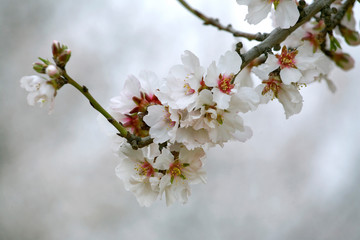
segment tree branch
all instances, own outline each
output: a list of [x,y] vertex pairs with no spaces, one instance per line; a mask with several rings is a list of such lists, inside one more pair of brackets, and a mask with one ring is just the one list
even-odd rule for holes
[[277,45],[278,45],[283,41],[294,31],[306,22],[308,21],[317,13],[323,8],[328,5],[329,5],[336,0],[317,0],[310,5],[304,8],[304,16],[293,26],[287,29],[275,28],[265,40],[242,55],[243,62],[241,68],[242,69],[248,65],[251,61],[258,57],[262,54],[267,50],[272,48]]
[[204,25],[211,25],[215,27],[219,30],[225,31],[230,33],[235,37],[243,37],[249,40],[263,41],[269,34],[265,33],[261,33],[253,34],[239,31],[234,29],[230,23],[226,26],[222,25],[218,19],[208,17],[202,13],[197,10],[193,8],[184,0],[178,0],[179,3],[183,6],[190,12],[196,16],[204,21]]

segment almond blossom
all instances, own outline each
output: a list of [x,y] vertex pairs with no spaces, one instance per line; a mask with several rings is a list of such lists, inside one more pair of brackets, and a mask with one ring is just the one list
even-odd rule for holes
[[220,57],[218,65],[214,60],[208,68],[206,76],[204,82],[208,87],[212,87],[212,92],[214,100],[218,107],[219,108],[224,109],[228,108],[231,97],[231,95],[235,94],[237,91],[233,82],[235,75],[239,72],[242,61],[238,53],[234,51],[228,51]]
[[262,84],[258,85],[256,89],[260,97],[262,104],[265,104],[274,99],[278,99],[283,106],[287,120],[291,116],[300,112],[302,108],[303,104],[303,99],[296,85],[294,84],[287,85],[283,83],[278,73],[270,73],[267,79],[263,79]]
[[193,53],[189,51],[185,51],[181,58],[183,64],[176,65],[171,68],[169,74],[166,79],[165,83],[161,86],[159,91],[158,96],[162,103],[166,104],[170,107],[174,109],[191,109],[196,100],[198,93],[198,91],[201,86],[201,82],[203,79],[204,72],[204,68],[200,64],[199,60]]
[[295,49],[288,48],[285,46],[283,46],[280,54],[269,55],[265,63],[253,68],[253,72],[257,75],[262,79],[266,79],[269,73],[277,69],[280,69],[280,76],[283,83],[288,85],[292,83],[308,83],[313,82],[315,77],[319,76],[321,74],[326,74],[330,71],[331,63],[327,57],[322,53],[318,51],[314,53],[312,47],[309,42],[304,42],[301,46]]
[[159,182],[162,175],[161,173],[155,171],[154,166],[153,168],[155,158],[159,156],[160,152],[157,144],[152,144],[141,149],[134,150],[127,144],[125,144],[120,147],[119,151],[119,155],[121,159],[121,163],[116,167],[116,174],[119,178],[123,180],[126,190],[133,192],[139,202],[140,206],[144,206],[149,207],[157,199],[160,190],[159,186]]
[[27,98],[27,101],[29,105],[34,106],[35,104],[39,104],[41,108],[42,107],[46,105],[48,102],[50,105],[49,112],[50,114],[53,109],[54,103],[54,99],[56,94],[56,90],[52,84],[51,83],[51,82],[44,78],[40,77],[36,75],[31,75],[33,76],[25,76],[20,79],[20,86],[30,93],[28,94]]
[[176,132],[178,127],[179,119],[179,115],[176,110],[171,109],[167,106],[159,105],[152,105],[147,108],[147,115],[143,119],[148,126],[150,126],[150,131],[149,129],[150,136],[154,138],[154,143],[162,143],[168,141],[174,143],[176,136]]
[[148,107],[152,105],[162,104],[161,103],[155,94],[157,90],[161,84],[161,80],[157,77],[155,73],[148,71],[144,71],[140,73],[139,78],[137,78],[134,76],[130,76],[126,79],[123,92],[121,91],[120,95],[111,99],[110,102],[110,111],[113,116],[134,134],[141,137],[144,137],[149,135],[148,131],[149,129],[147,125],[143,122],[143,117],[146,113]]
[[193,150],[187,150],[187,148],[183,146],[178,146],[179,150],[177,151],[171,151],[166,148],[162,150],[162,154],[158,157],[154,165],[158,169],[164,172],[165,175],[161,178],[159,186],[160,188],[160,195],[165,194],[166,203],[168,206],[172,204],[176,201],[178,201],[182,203],[186,203],[188,201],[188,197],[191,193],[190,188],[190,184],[196,184],[201,182],[206,184],[206,179],[204,170],[202,169],[203,163],[202,159],[204,158],[205,154],[204,150],[202,148],[198,148]]

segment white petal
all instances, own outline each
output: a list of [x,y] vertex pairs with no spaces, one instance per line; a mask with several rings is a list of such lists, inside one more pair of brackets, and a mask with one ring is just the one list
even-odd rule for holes
[[206,85],[210,87],[214,87],[218,85],[217,84],[219,76],[220,73],[219,73],[214,60],[210,65],[207,70],[207,74],[204,80]]
[[251,24],[257,24],[261,21],[266,18],[271,9],[272,4],[267,1],[252,0],[249,4],[248,7],[248,13],[246,16],[245,20],[246,20]]
[[170,164],[174,161],[174,157],[168,149],[164,148],[162,151],[162,152],[157,158],[155,164],[154,162],[154,167],[161,170],[166,170],[168,169]]
[[269,77],[269,73],[275,70],[279,67],[278,60],[274,55],[270,54],[269,54],[267,59],[266,62],[256,67],[253,67],[252,70],[259,78],[263,80],[267,80]]
[[182,56],[181,57],[183,64],[192,72],[196,72],[199,67],[200,67],[200,63],[198,57],[190,51],[186,50]]
[[234,138],[238,140],[239,141],[244,142],[251,138],[253,134],[252,135],[252,131],[250,127],[245,126],[243,131],[237,131],[233,134]]
[[237,52],[233,51],[227,51],[224,55],[220,57],[218,65],[218,67],[220,71],[220,73],[224,74],[224,73],[228,74],[228,75],[232,73],[235,74],[238,72],[239,72],[242,62],[241,58]]
[[218,88],[214,88],[212,89],[213,95],[213,99],[216,104],[217,102],[217,107],[220,109],[227,109],[229,106],[229,104],[231,97],[232,96],[221,92]]
[[262,92],[264,88],[267,85],[263,84],[259,84],[261,85],[258,85],[255,89],[256,92],[260,98],[260,104],[267,104],[272,98],[273,100],[274,95],[272,91],[270,91],[263,95]]
[[286,118],[288,118],[291,116],[300,112],[302,108],[303,103],[303,99],[296,86],[290,85],[286,85],[282,84],[281,89],[278,94],[278,99],[281,104],[282,104],[285,111]]
[[296,24],[297,20],[298,20],[300,15],[298,10],[297,8],[297,4],[292,0],[282,0],[278,5],[275,11],[274,10],[276,26],[280,27],[281,28],[288,28]]
[[292,83],[293,82],[298,82],[299,80],[302,76],[301,72],[297,69],[293,68],[285,68],[280,71],[280,76],[283,83],[288,85]]

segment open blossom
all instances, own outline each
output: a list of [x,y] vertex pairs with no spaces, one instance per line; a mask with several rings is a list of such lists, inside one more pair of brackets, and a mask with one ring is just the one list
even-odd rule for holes
[[34,106],[35,104],[39,104],[41,108],[42,107],[48,103],[50,104],[50,108],[49,112],[51,112],[53,108],[55,95],[56,95],[56,91],[52,84],[48,82],[49,81],[45,79],[35,75],[31,75],[33,76],[25,76],[20,79],[20,86],[30,93],[28,94],[27,98],[27,101],[29,105]]
[[237,0],[237,4],[248,6],[248,13],[245,19],[251,24],[257,24],[268,16],[269,13],[272,9],[272,4],[274,7],[273,13],[275,18],[275,26],[282,28],[288,28],[294,25],[298,20],[300,15],[297,6],[296,1],[292,0]]
[[[197,110],[190,113],[183,119],[182,126],[192,128],[196,131],[200,131],[203,129],[207,131],[209,138],[208,143],[221,145],[230,140],[235,140],[244,141],[251,137],[251,132],[248,128],[244,126],[242,118],[238,114],[239,110],[231,111],[218,108],[213,98],[213,95],[210,90],[205,89],[200,92],[199,99],[197,103]],[[233,109],[237,107],[232,105],[239,103],[240,107],[243,103],[239,97],[236,101],[231,101],[231,105],[229,105],[229,109]],[[255,92],[253,92],[253,97],[256,107],[259,103],[259,99]],[[244,105],[250,108],[250,105]]]
[[160,190],[160,195],[165,194],[166,202],[168,206],[172,204],[176,201],[183,203],[186,203],[190,194],[190,184],[206,183],[206,172],[202,169],[203,165],[202,159],[205,157],[205,151],[201,148],[197,148],[193,150],[187,150],[185,146],[180,146],[180,150],[176,151],[171,151],[167,149],[163,149],[161,155],[156,160],[154,166],[159,170],[164,172],[159,184]]
[[276,73],[271,73],[267,78],[263,79],[262,83],[256,87],[256,92],[259,94],[262,104],[265,104],[274,99],[277,98],[282,105],[284,109],[287,120],[291,116],[300,112],[302,108],[303,104],[303,99],[299,91],[297,86],[294,84],[287,85],[282,82],[280,76]]
[[176,132],[178,127],[179,119],[179,115],[176,110],[172,109],[167,106],[159,105],[153,105],[148,107],[147,111],[147,115],[143,118],[145,122],[150,128],[149,132],[151,137],[154,138],[154,142],[158,143],[162,143],[168,141],[174,143],[176,136]]
[[315,78],[321,74],[326,74],[330,71],[331,63],[327,57],[322,53],[318,51],[314,53],[312,47],[309,42],[304,42],[301,46],[295,49],[289,49],[284,45],[280,54],[273,55],[269,55],[265,63],[253,68],[253,72],[257,75],[262,79],[266,79],[269,73],[277,69],[280,69],[280,76],[283,83],[288,85],[292,83],[308,83],[313,82]]
[[176,201],[186,203],[190,194],[190,184],[206,183],[206,174],[203,168],[203,160],[205,153],[203,149],[199,148],[192,150],[187,150],[187,148],[180,144],[173,145],[168,148],[163,148],[160,152],[158,144],[153,143],[141,149],[133,150],[130,145],[126,144],[122,145],[119,149],[119,155],[121,159],[121,163],[117,166],[116,171],[117,176],[123,180],[126,190],[131,191],[135,196],[140,205],[148,207],[160,196],[165,195],[167,205],[170,205]]
[[166,78],[166,82],[161,86],[159,91],[158,96],[162,103],[165,104],[174,109],[191,109],[196,100],[201,83],[204,73],[204,68],[200,64],[199,60],[193,53],[189,51],[185,51],[181,58],[183,64],[173,66],[170,70],[169,74]]
[[119,154],[121,157],[121,163],[117,166],[116,170],[116,174],[119,178],[123,180],[126,190],[133,192],[137,199],[140,205],[148,207],[157,199],[160,190],[159,186],[159,182],[162,175],[161,173],[155,171],[154,166],[154,159],[160,155],[160,152],[157,144],[152,144],[141,149],[134,150],[127,144],[123,144],[119,150]]
[[134,76],[129,76],[125,82],[124,89],[119,96],[115,97],[110,100],[110,112],[114,117],[114,118],[120,122],[128,129],[137,136],[142,137],[148,136],[148,127],[143,121],[143,117],[146,113],[149,106],[154,105],[161,104],[161,103],[155,94],[157,90],[161,84],[161,80],[157,77],[155,73],[148,71],[144,71],[140,73],[139,78],[137,78]]
[[155,73],[148,71],[144,71],[139,74],[139,78],[132,75],[127,78],[124,84],[123,92],[122,90],[119,96],[115,97],[110,100],[110,108],[115,111],[124,114],[126,114],[135,109],[140,111],[147,107],[149,103],[158,102],[158,101],[155,95],[156,89],[160,86],[161,82]]
[[233,80],[236,74],[240,71],[240,67],[242,63],[242,61],[238,53],[234,51],[227,51],[224,55],[220,57],[218,64],[217,65],[215,61],[208,67],[207,74],[204,81],[207,87],[212,87],[212,92],[214,101],[217,105],[218,108],[224,109],[228,108],[231,96],[237,92]]

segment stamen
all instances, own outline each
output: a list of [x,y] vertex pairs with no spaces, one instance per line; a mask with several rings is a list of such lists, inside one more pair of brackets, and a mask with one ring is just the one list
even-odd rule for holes
[[286,68],[297,68],[295,64],[296,64],[295,57],[297,55],[298,51],[296,50],[287,50],[286,46],[283,46],[282,50],[281,55],[277,54],[274,56],[276,56],[278,60],[278,64],[280,65],[281,69]]
[[234,75],[233,74],[227,75],[229,76],[220,74],[219,76],[218,83],[218,87],[220,90],[222,92],[226,94],[230,94],[232,89],[233,89],[235,85],[233,84],[231,84],[231,82],[234,77]]

